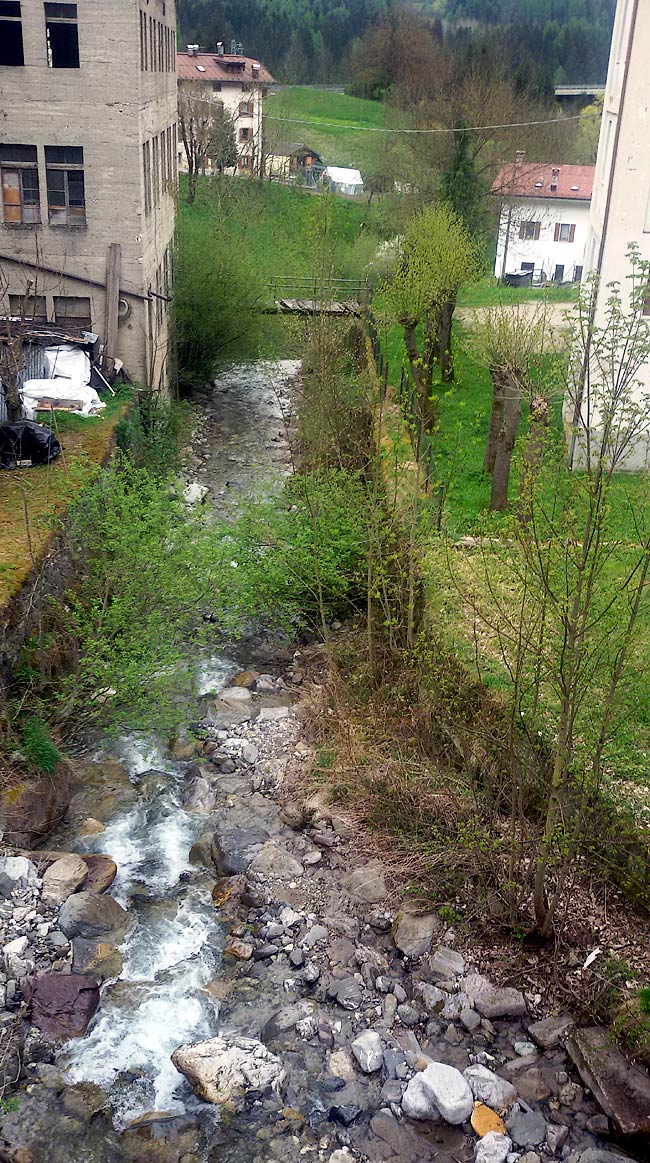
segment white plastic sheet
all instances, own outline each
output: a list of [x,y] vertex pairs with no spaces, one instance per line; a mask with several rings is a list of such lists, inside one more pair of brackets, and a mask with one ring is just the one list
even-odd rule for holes
[[22,387],[22,395],[25,408],[33,413],[37,401],[79,401],[81,405],[79,412],[85,416],[101,410],[105,407],[105,403],[101,401],[96,391],[86,383],[56,377],[52,379],[35,379],[25,381]]

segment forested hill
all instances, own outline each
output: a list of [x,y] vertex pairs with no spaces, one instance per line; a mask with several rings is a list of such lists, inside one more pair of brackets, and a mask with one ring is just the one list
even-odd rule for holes
[[[303,83],[353,80],[355,54],[367,29],[401,6],[392,0],[245,0],[178,0],[182,41],[212,48],[220,40],[228,44],[232,38],[242,42],[246,53],[261,58],[280,80]],[[409,7],[434,24],[438,33],[451,41],[483,40],[521,72],[529,68],[539,86],[550,90],[554,84],[604,81],[616,0],[420,0]]]

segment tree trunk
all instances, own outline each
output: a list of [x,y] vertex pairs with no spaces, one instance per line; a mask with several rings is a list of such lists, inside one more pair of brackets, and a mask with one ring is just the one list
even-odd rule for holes
[[416,330],[414,326],[404,324],[404,332],[405,344],[418,399],[418,413],[416,418],[420,426],[429,432],[435,424],[435,411],[431,397],[431,382],[421,354],[417,345]]
[[451,298],[444,303],[437,314],[437,354],[443,383],[454,382],[454,371],[452,351],[452,322],[455,305],[455,298]]
[[521,397],[515,386],[509,378],[506,389],[502,423],[499,431],[498,444],[492,476],[492,485],[490,503],[490,510],[495,511],[505,511],[508,504],[508,490],[512,456],[521,414]]
[[502,368],[490,368],[493,390],[492,406],[488,436],[484,460],[484,471],[490,475],[493,471],[499,442],[499,434],[502,425],[505,400],[506,381]]
[[522,521],[528,520],[531,512],[533,488],[541,470],[551,416],[550,402],[546,396],[538,394],[532,396],[530,410],[529,431],[523,454],[523,462],[518,505],[518,515]]
[[188,203],[193,205],[195,198],[197,179],[197,175],[195,167],[188,160]]

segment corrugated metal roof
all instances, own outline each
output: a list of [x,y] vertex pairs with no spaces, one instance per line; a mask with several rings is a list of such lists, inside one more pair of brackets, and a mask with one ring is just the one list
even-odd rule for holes
[[[242,81],[269,84],[274,83],[274,79],[264,65],[252,58],[201,52],[191,55],[180,51],[177,55],[177,75],[179,80],[215,81],[241,83]],[[259,70],[253,71],[253,65],[259,66]]]
[[519,162],[503,164],[492,186],[492,193],[504,196],[566,200],[590,201],[592,195],[595,169],[594,165],[563,165],[548,163]]

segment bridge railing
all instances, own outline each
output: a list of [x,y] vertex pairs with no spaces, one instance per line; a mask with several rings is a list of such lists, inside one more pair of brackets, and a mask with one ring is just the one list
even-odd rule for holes
[[316,276],[279,276],[269,280],[269,290],[275,299],[302,299],[323,303],[335,301],[363,303],[367,301],[367,286],[364,280],[333,277],[322,278]]

